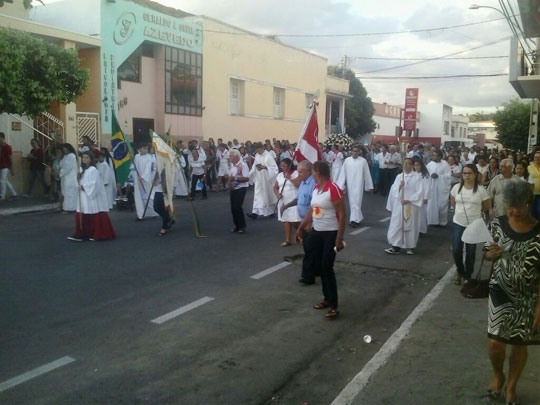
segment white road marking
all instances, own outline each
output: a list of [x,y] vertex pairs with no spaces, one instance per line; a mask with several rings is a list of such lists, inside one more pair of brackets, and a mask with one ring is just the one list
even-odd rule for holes
[[289,265],[292,263],[290,262],[283,262],[279,264],[269,268],[250,277],[253,279],[257,280],[262,278]]
[[75,361],[75,359],[66,355],[65,357],[61,358],[50,363],[44,365],[20,375],[0,383],[0,392],[4,391],[15,386],[42,375],[53,370],[61,367]]
[[167,321],[185,313],[196,308],[205,304],[215,299],[211,297],[204,297],[202,298],[168,313],[161,316],[150,321],[153,323],[161,324]]
[[371,228],[369,227],[363,227],[359,229],[349,233],[351,234],[349,235],[356,235],[361,233]]
[[380,220],[378,221],[382,223],[389,221],[390,221],[391,217],[386,217]]
[[398,348],[400,344],[408,334],[414,324],[425,312],[431,308],[433,304],[444,288],[450,281],[454,275],[455,266],[452,266],[443,277],[424,298],[402,324],[399,329],[395,331],[374,356],[364,367],[347,385],[334,400],[331,405],[340,405],[351,404],[356,396],[363,390],[375,373],[385,365]]

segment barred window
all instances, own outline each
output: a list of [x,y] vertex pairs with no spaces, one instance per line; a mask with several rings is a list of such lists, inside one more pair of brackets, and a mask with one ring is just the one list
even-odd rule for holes
[[202,116],[202,56],[203,55],[170,47],[165,47],[165,112],[172,114]]

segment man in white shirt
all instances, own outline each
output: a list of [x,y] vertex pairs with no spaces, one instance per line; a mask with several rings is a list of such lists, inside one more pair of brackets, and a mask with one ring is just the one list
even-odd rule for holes
[[500,169],[501,173],[493,178],[489,183],[487,191],[492,201],[492,212],[489,216],[498,217],[505,215],[506,211],[503,199],[503,189],[505,182],[520,178],[513,174],[514,167],[514,163],[512,159],[503,159],[500,163]]

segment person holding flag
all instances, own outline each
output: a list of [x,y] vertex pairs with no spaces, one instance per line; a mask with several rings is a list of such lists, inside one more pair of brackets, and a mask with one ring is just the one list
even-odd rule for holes
[[145,217],[154,217],[159,215],[153,209],[154,190],[153,187],[153,182],[156,176],[156,168],[153,157],[149,153],[148,144],[141,144],[138,148],[138,152],[133,161],[134,194],[135,203],[137,215],[137,219],[141,220]]

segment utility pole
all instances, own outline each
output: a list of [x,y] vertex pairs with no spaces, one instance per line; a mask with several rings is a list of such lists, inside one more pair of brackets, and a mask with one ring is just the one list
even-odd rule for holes
[[341,62],[342,68],[341,74],[341,78],[344,78],[345,74],[345,69],[346,71],[348,63],[348,59],[347,55],[344,55]]

